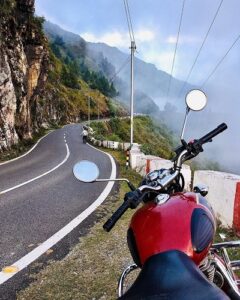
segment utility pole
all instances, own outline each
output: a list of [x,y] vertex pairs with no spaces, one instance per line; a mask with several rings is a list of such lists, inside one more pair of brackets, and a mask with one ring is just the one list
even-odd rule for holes
[[133,104],[134,98],[134,55],[136,50],[136,46],[135,41],[131,41],[131,76],[131,91],[130,108],[130,148],[132,148],[133,142],[133,114],[134,108]]
[[90,126],[90,97],[88,97],[88,126]]

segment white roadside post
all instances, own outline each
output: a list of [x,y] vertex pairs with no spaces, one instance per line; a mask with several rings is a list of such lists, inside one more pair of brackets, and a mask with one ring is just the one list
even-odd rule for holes
[[134,108],[133,104],[134,100],[134,54],[136,50],[136,46],[135,41],[131,41],[131,76],[131,91],[130,108],[130,148],[132,147],[133,143],[133,116]]

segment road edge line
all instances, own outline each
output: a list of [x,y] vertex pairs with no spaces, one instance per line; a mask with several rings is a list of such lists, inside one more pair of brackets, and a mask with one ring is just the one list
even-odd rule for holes
[[[91,213],[95,211],[97,207],[101,205],[108,196],[113,188],[114,182],[109,182],[105,188],[100,195],[91,205],[75,218],[47,240],[30,252],[16,262],[11,265],[16,268],[17,272],[13,273],[14,274],[4,273],[2,270],[0,273],[0,285],[4,283],[10,279],[32,263],[36,260],[48,250],[55,245],[74,229],[84,221]],[[88,145],[108,156],[111,162],[112,168],[110,179],[115,179],[117,174],[116,164],[113,158],[110,154],[100,150],[90,145]]]
[[0,162],[0,166],[3,165],[10,163],[24,157],[33,151],[37,146],[40,142],[42,140],[46,137],[51,133],[55,131],[56,130],[52,130],[46,134],[37,141],[37,142],[32,148],[22,155],[17,157],[10,160],[5,161],[1,163]]
[[67,148],[67,153],[63,161],[58,164],[58,165],[46,172],[33,178],[29,180],[12,187],[2,191],[0,191],[0,195],[2,195],[14,190],[28,184],[41,178],[49,174],[57,169],[65,163],[68,159],[70,155],[70,153],[69,148],[67,143],[65,141],[66,150]]

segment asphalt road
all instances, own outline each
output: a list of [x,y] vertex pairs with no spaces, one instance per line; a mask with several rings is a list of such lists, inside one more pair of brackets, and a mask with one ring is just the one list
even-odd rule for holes
[[89,184],[80,182],[75,179],[72,172],[72,167],[77,161],[85,159],[93,161],[99,166],[100,172],[102,178],[109,178],[112,170],[112,165],[109,157],[105,154],[83,143],[80,134],[83,128],[79,125],[68,125],[63,128],[52,132],[42,139],[34,150],[27,155],[15,161],[0,166],[0,269],[10,266],[30,252],[52,236],[91,205],[99,196],[108,183],[95,183]]

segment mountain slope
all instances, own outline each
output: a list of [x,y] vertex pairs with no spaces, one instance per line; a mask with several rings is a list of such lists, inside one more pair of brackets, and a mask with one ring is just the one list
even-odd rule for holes
[[[102,71],[110,80],[114,77],[114,84],[120,93],[119,100],[129,104],[129,88],[130,68],[127,66],[120,71],[117,76],[114,76],[116,71],[120,69],[123,64],[128,60],[129,55],[124,53],[115,47],[111,47],[103,43],[92,43],[84,41],[79,35],[63,30],[59,26],[45,21],[44,29],[49,39],[53,40],[60,36],[69,47],[73,49],[79,49],[79,53],[85,61],[88,66],[94,70]],[[170,79],[170,75],[156,68],[154,64],[147,63],[137,58],[135,60],[135,70],[136,112],[149,113],[149,107],[152,107],[152,113],[155,114],[159,112],[159,107],[163,108],[166,102],[166,97],[168,85]],[[169,101],[178,108],[182,108],[184,104],[183,100],[177,97],[183,83],[175,78],[172,78],[172,86]],[[186,85],[186,91],[192,88],[190,85]]]
[[[55,25],[49,22],[45,22],[44,27],[45,32],[48,38],[51,43],[56,43],[56,40],[62,39],[67,49],[67,51],[75,60],[80,70],[85,66],[91,70],[95,72],[99,72],[103,74],[107,79],[111,81],[115,74],[117,69],[108,60],[105,55],[101,52],[94,52],[89,50],[88,43],[84,41],[81,37],[73,33],[68,32],[62,29],[57,25]],[[158,107],[152,99],[140,90],[136,90],[135,111],[146,114],[159,111]],[[129,86],[128,82],[116,77],[114,83],[114,85],[119,92],[118,96],[116,96],[116,99],[125,104],[123,105],[129,106],[129,99],[130,95]]]

